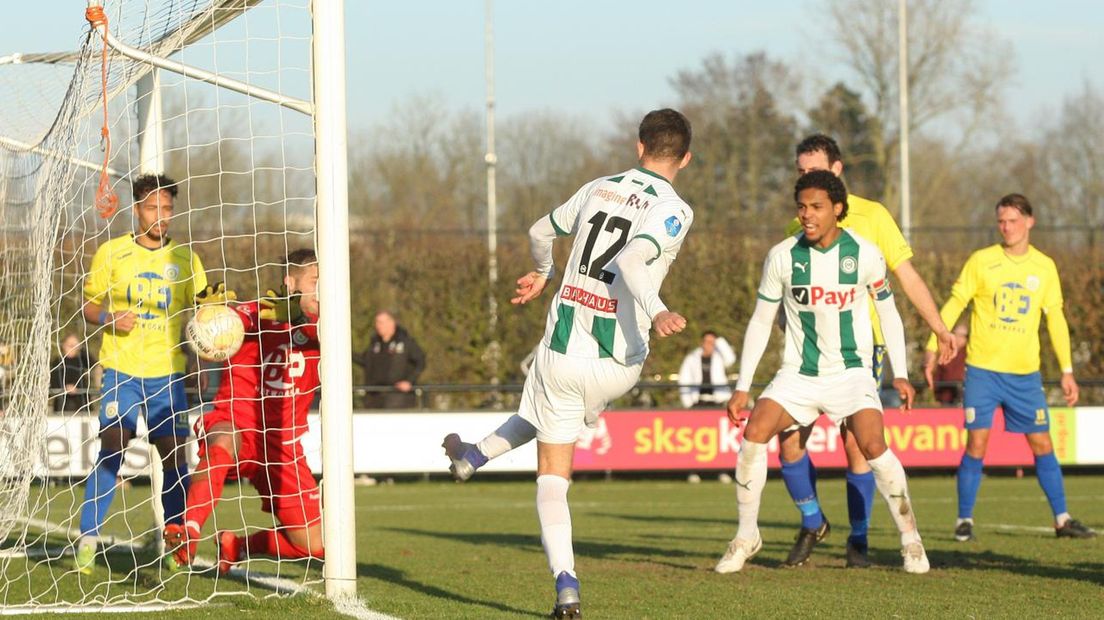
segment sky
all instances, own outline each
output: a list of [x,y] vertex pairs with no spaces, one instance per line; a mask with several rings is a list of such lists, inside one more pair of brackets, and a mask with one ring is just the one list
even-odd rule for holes
[[[812,16],[820,0],[724,1],[687,0],[683,2],[587,0],[496,0],[494,11],[497,111],[503,118],[541,109],[562,112],[599,127],[610,124],[618,113],[634,113],[675,102],[669,79],[680,70],[696,68],[710,54],[736,55],[759,51],[831,81],[850,77],[828,51],[827,36],[815,31]],[[484,2],[480,0],[346,0],[349,124],[354,130],[371,128],[420,97],[430,97],[453,109],[482,109],[484,97]],[[1086,83],[1104,89],[1104,38],[1094,31],[1104,22],[1104,2],[1089,0],[977,0],[979,19],[1012,45],[1016,75],[1004,98],[1005,107],[1021,128],[1029,128],[1057,110],[1064,97],[1080,92]],[[0,25],[0,53],[72,50],[84,29],[83,0],[44,0],[10,4]]]

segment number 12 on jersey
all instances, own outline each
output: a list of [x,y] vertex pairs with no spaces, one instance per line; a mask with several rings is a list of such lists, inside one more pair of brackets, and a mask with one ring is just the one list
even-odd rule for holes
[[[631,221],[617,216],[609,217],[604,211],[597,211],[588,221],[591,227],[582,252],[579,267],[579,273],[600,281],[606,284],[612,284],[616,275],[604,268],[619,252],[627,244]],[[600,232],[603,228],[604,223],[606,231],[612,233],[616,231],[620,234],[609,247],[592,262],[591,255]]]

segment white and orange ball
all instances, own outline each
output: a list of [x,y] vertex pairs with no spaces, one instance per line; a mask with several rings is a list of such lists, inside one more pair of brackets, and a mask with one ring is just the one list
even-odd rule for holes
[[237,352],[241,346],[244,338],[244,326],[238,314],[228,306],[215,304],[200,306],[185,327],[186,337],[191,348],[201,359],[214,362],[224,361]]

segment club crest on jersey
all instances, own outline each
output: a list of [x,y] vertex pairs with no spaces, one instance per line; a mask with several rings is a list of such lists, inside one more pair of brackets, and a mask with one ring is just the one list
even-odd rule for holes
[[796,302],[803,305],[816,306],[820,305],[836,307],[841,310],[856,301],[856,291],[854,287],[841,291],[828,290],[821,286],[813,286],[798,286],[792,288],[792,293]]
[[1026,279],[1025,284],[1027,289],[1033,292],[1038,290],[1040,286],[1041,282],[1039,277],[1034,275],[1029,275]]
[[163,274],[163,278],[167,280],[175,282],[179,279],[180,275],[180,268],[175,264],[170,264],[164,266]]
[[851,256],[844,256],[840,262],[840,271],[849,274],[855,273],[857,269],[857,262],[855,258]]
[[309,340],[305,333],[301,330],[297,330],[293,333],[292,340],[293,344],[300,346],[305,345]]
[[671,216],[664,221],[667,234],[671,237],[676,237],[679,233],[681,231],[682,225],[681,221],[675,216]]

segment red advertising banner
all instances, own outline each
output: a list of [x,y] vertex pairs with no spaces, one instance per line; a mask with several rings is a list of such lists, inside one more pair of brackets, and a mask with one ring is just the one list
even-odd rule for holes
[[[668,411],[609,411],[602,414],[597,428],[583,434],[577,446],[574,463],[576,471],[684,470],[734,469],[743,427],[734,427],[722,410],[672,410]],[[963,427],[963,409],[918,409],[906,414],[892,408],[885,413],[887,443],[906,467],[957,467],[965,446],[966,432]],[[1003,432],[1003,414],[997,413],[985,460],[987,465],[1004,466],[1030,465],[1034,461],[1023,436]],[[840,431],[823,415],[815,425],[807,445],[811,458],[818,467],[843,468],[847,464]],[[777,438],[770,443],[769,464],[773,469],[779,467]],[[1053,419],[1052,433],[1059,432],[1060,420]]]

